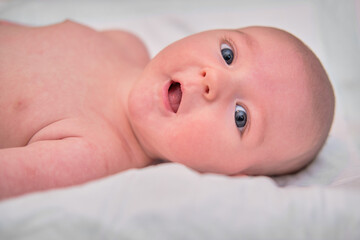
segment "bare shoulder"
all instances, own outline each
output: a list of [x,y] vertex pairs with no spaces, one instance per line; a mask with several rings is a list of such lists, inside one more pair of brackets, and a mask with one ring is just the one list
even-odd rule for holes
[[144,66],[149,62],[150,58],[149,53],[145,45],[141,39],[139,37],[132,33],[126,31],[120,30],[106,30],[101,32],[115,42],[118,46],[122,48],[122,52],[124,52],[124,56],[134,61],[135,61],[135,63],[139,64],[143,67]]

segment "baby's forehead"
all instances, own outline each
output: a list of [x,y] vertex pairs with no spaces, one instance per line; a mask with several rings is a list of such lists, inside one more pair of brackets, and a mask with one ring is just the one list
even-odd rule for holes
[[267,27],[255,26],[253,27],[248,27],[236,29],[236,30],[245,34],[255,42],[257,42],[260,46],[265,45],[266,47],[270,47],[279,51],[284,50],[292,51],[300,54],[304,54],[308,51],[308,47],[299,39],[292,34],[284,30],[272,27]]
[[264,37],[273,38],[277,40],[288,40],[293,41],[297,39],[295,36],[284,30],[272,27],[254,26],[249,26],[251,27],[246,27],[235,29],[234,30],[259,38]]

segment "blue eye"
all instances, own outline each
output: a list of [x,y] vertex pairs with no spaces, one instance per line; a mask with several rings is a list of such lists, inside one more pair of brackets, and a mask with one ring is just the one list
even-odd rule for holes
[[234,58],[234,54],[232,49],[228,44],[224,43],[222,43],[220,49],[221,47],[221,53],[223,58],[228,65],[232,65],[230,64],[232,63]]
[[246,111],[242,106],[238,105],[236,105],[235,110],[235,114],[234,116],[236,125],[239,130],[242,130],[245,126],[247,122],[247,115]]

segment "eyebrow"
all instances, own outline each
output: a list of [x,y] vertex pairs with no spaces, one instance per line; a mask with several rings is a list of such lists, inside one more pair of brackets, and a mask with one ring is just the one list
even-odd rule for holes
[[254,46],[254,44],[255,40],[248,34],[238,29],[236,29],[233,31],[245,41],[247,46],[252,50],[253,50]]

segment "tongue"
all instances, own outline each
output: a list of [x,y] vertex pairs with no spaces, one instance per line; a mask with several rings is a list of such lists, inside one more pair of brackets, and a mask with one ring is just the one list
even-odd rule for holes
[[173,82],[175,83],[172,83],[169,89],[169,91],[168,96],[170,105],[172,109],[175,113],[177,112],[181,101],[182,95],[182,93],[181,88],[179,83]]

